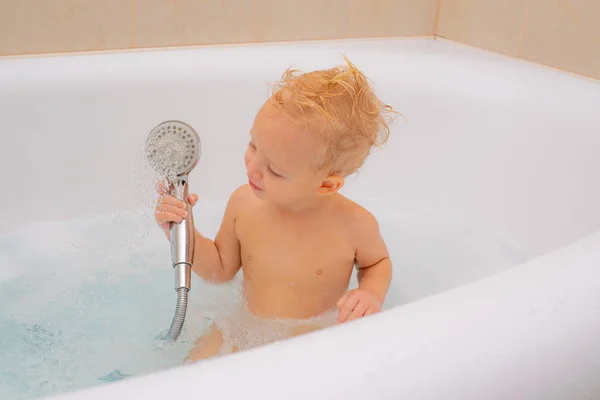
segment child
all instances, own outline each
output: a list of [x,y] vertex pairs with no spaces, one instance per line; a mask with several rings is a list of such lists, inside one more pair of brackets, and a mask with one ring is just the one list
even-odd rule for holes
[[[245,156],[248,184],[238,188],[229,199],[221,225],[214,241],[196,231],[195,254],[193,271],[204,279],[215,282],[230,281],[242,269],[244,302],[238,315],[217,318],[206,336],[200,338],[186,360],[192,362],[226,352],[239,350],[303,333],[339,322],[350,321],[379,312],[390,285],[392,266],[386,246],[380,234],[377,221],[367,210],[338,193],[346,178],[362,165],[371,148],[386,141],[390,131],[384,117],[393,110],[376,97],[363,73],[346,59],[347,66],[302,74],[292,70],[286,71],[273,93],[256,115]],[[170,221],[178,222],[187,217],[184,203],[171,196],[163,196],[156,210],[156,219],[168,237]],[[349,281],[355,264],[358,271],[359,288],[348,291]],[[198,199],[193,193],[188,199],[194,206]]]

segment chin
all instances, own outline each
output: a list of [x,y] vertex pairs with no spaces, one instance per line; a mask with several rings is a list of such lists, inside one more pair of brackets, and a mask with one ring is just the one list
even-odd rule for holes
[[266,200],[267,198],[264,191],[252,190],[255,196],[260,199],[262,200]]

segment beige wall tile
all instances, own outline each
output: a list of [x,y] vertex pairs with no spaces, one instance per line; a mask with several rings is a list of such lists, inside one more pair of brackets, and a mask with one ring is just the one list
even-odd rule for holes
[[350,35],[354,37],[382,37],[412,35],[434,35],[437,0],[351,0]]
[[443,37],[513,56],[517,55],[521,38],[522,28],[525,20],[526,4],[528,0],[441,0],[440,12],[437,30],[437,35]]
[[528,21],[524,33],[522,47],[519,55],[525,59],[595,78],[600,80],[600,1],[596,0],[531,0]]
[[135,47],[141,47],[229,43],[246,42],[251,40],[250,28],[251,24],[252,2],[248,0],[135,0]]
[[252,32],[254,41],[276,41],[322,39],[344,38],[348,36],[349,8],[350,0],[253,0],[254,6]]
[[127,48],[132,45],[132,2],[128,0],[22,0],[0,0],[0,54],[4,55],[93,50]]

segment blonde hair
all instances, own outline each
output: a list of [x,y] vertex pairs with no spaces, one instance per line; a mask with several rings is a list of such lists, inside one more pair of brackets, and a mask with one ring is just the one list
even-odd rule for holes
[[381,102],[374,93],[365,75],[344,56],[346,66],[306,73],[288,68],[273,89],[273,98],[276,104],[302,120],[305,125],[317,115],[325,123],[318,136],[322,144],[321,164],[318,168],[345,176],[350,175],[361,167],[373,147],[379,147],[387,141],[390,133],[389,125],[392,113],[396,113],[390,106]]

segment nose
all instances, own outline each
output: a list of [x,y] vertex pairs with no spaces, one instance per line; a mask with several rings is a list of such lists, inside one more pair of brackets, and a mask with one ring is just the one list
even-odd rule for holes
[[251,157],[248,161],[246,165],[247,169],[247,173],[248,177],[254,181],[258,181],[258,180],[262,179],[262,173],[260,169],[260,165],[256,159],[256,157]]

